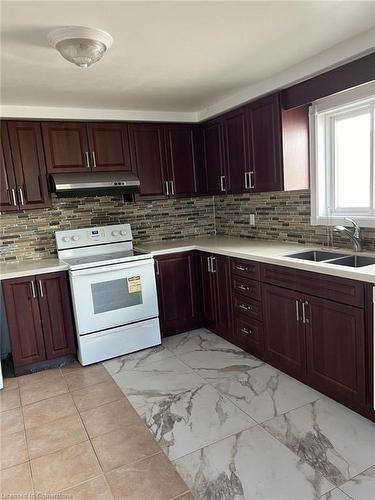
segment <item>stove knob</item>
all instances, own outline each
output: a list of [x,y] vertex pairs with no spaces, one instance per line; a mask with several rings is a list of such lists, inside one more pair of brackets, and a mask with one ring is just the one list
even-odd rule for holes
[[112,231],[112,236],[118,236],[119,234],[119,232],[117,231]]
[[124,236],[127,234],[126,230],[121,230],[120,233],[123,237]]
[[75,235],[74,237],[73,235],[71,239],[74,241],[78,241],[79,240],[79,236]]
[[62,239],[63,242],[68,242],[70,239],[70,237],[66,236],[65,235]]

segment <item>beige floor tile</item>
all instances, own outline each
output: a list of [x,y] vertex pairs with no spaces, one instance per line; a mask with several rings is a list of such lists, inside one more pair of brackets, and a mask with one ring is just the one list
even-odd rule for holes
[[82,366],[78,361],[74,361],[74,362],[66,364],[66,365],[60,367],[61,373],[64,375],[70,372],[77,371],[84,369],[85,367]]
[[60,377],[55,377],[51,379],[41,379],[34,383],[21,385],[20,389],[21,401],[23,406],[30,404],[62,394],[68,392],[67,386],[62,376]]
[[110,489],[108,485],[104,476],[101,476],[96,478],[69,489],[63,491],[64,495],[69,495],[69,500],[109,500],[113,499]]
[[172,464],[163,453],[160,453],[129,466],[125,466],[112,471],[106,474],[113,496],[117,499],[138,500],[142,499],[163,500],[168,500],[188,491],[188,488],[177,472]]
[[78,414],[78,412],[76,408],[71,395],[67,393],[37,402],[23,407],[24,420],[26,429],[43,425],[63,417],[71,415]]
[[183,493],[184,494],[172,498],[171,500],[195,500],[194,497],[190,491]]
[[22,411],[20,407],[9,410],[0,413],[0,435],[7,435],[24,430],[24,427]]
[[121,466],[129,464],[157,453],[160,451],[160,447],[149,432],[141,422],[95,437],[92,441],[92,444],[98,457],[104,471],[108,471]]
[[140,422],[141,418],[130,404],[125,397],[124,398],[81,413],[83,421],[90,438],[119,429],[128,425]]
[[9,378],[4,378],[3,381],[3,390],[16,389],[19,387],[18,380],[17,378],[13,377]]
[[28,461],[28,454],[25,435],[25,431],[21,431],[10,435],[1,436],[0,447],[1,451],[0,458],[1,470]]
[[82,412],[119,399],[124,397],[117,385],[113,382],[106,382],[84,388],[71,393],[75,403],[79,411]]
[[72,391],[103,382],[108,381],[112,381],[112,379],[105,368],[100,364],[87,367],[64,374],[65,379],[68,385],[69,390]]
[[20,397],[19,390],[17,389],[11,389],[13,390],[0,391],[0,412],[6,411],[15,408],[19,407],[21,403],[20,401]]
[[8,495],[15,495],[28,494],[33,493],[32,479],[31,476],[30,466],[29,462],[27,462],[22,464],[11,467],[5,470],[1,471],[1,481],[0,490],[4,498]]
[[41,382],[42,381],[49,382],[61,378],[62,376],[59,368],[54,369],[50,369],[44,370],[38,372],[25,375],[18,377],[17,378],[20,387],[29,385],[33,385]]
[[30,459],[40,456],[86,441],[88,437],[79,415],[72,415],[53,421],[41,426],[31,428],[26,431]]
[[36,492],[58,492],[64,489],[72,487],[100,475],[101,470],[90,442],[86,442],[72,446],[51,454],[31,460],[31,466],[34,484],[34,488]]

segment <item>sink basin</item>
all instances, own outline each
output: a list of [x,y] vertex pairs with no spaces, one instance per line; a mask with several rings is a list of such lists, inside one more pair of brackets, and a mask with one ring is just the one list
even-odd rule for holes
[[357,255],[353,255],[335,259],[327,263],[330,263],[328,264],[341,265],[351,267],[362,267],[371,265],[375,264],[375,257],[363,256]]
[[326,251],[312,250],[314,251],[308,251],[300,252],[293,254],[287,255],[287,257],[318,262],[332,260],[330,259],[341,258],[346,257],[346,255],[341,253],[328,252]]

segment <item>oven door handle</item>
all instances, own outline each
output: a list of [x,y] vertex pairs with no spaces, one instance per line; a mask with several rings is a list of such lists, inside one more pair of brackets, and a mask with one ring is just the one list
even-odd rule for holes
[[70,270],[71,277],[74,279],[75,277],[95,275],[116,271],[127,270],[134,268],[135,270],[140,268],[149,267],[154,267],[154,258],[148,258],[150,259],[132,261],[124,263],[106,265],[76,270]]

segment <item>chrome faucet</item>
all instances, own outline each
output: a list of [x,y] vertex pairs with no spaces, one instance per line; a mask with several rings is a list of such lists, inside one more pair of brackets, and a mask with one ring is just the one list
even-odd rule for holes
[[362,251],[363,243],[362,244],[361,232],[360,228],[357,223],[353,220],[349,218],[345,218],[345,220],[351,223],[352,223],[353,227],[349,229],[343,226],[339,225],[334,227],[334,231],[337,232],[341,232],[347,235],[350,239],[353,245],[353,251],[358,252]]

